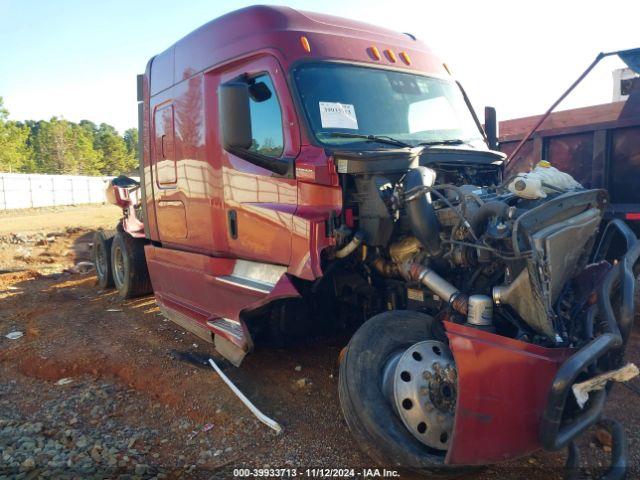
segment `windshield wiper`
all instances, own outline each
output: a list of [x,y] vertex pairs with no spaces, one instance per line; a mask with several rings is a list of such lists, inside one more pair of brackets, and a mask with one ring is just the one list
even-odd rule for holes
[[460,139],[449,139],[447,140],[440,140],[424,142],[419,143],[420,146],[424,146],[445,145],[459,145],[468,143]]
[[327,135],[331,137],[350,138],[358,138],[385,144],[406,148],[413,148],[413,145],[394,138],[388,136],[359,134],[344,132],[326,132],[326,136]]

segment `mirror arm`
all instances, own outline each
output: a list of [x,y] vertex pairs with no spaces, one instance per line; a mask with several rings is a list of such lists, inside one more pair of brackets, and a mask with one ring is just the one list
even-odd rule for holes
[[475,111],[467,94],[465,90],[460,82],[456,80],[455,84],[456,83],[463,97],[464,101],[468,108],[478,129],[482,136],[485,143],[489,144],[486,133]]
[[225,149],[229,152],[254,164],[262,168],[264,168],[276,174],[286,176],[293,176],[292,168],[293,162],[289,158],[281,159],[276,159],[263,155],[259,153],[244,149],[235,147],[226,147]]

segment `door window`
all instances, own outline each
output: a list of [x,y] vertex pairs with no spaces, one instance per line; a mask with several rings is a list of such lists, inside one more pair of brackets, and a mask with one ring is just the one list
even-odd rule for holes
[[277,158],[282,155],[284,148],[284,141],[282,125],[282,117],[280,105],[271,78],[266,74],[261,74],[251,79],[249,87],[250,97],[251,127],[253,140],[250,150],[264,155]]

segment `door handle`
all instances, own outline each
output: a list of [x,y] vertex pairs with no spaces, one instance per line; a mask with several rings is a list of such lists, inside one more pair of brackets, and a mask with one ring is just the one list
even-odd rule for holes
[[236,239],[238,237],[238,233],[237,214],[235,210],[229,210],[228,213],[228,225],[229,233],[232,239]]

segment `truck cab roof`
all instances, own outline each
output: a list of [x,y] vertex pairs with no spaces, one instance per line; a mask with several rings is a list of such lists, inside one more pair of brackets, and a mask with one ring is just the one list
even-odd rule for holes
[[[327,15],[296,10],[289,7],[271,6],[251,6],[219,17],[203,25],[178,41],[166,50],[152,58],[147,66],[147,74],[150,78],[150,92],[152,96],[200,72],[255,52],[269,50],[279,53],[280,60],[285,68],[302,59],[330,59],[370,64],[443,75],[447,75],[445,67],[426,45],[411,35],[398,32],[360,22]],[[311,51],[304,50],[301,40],[302,35],[307,39]]]

